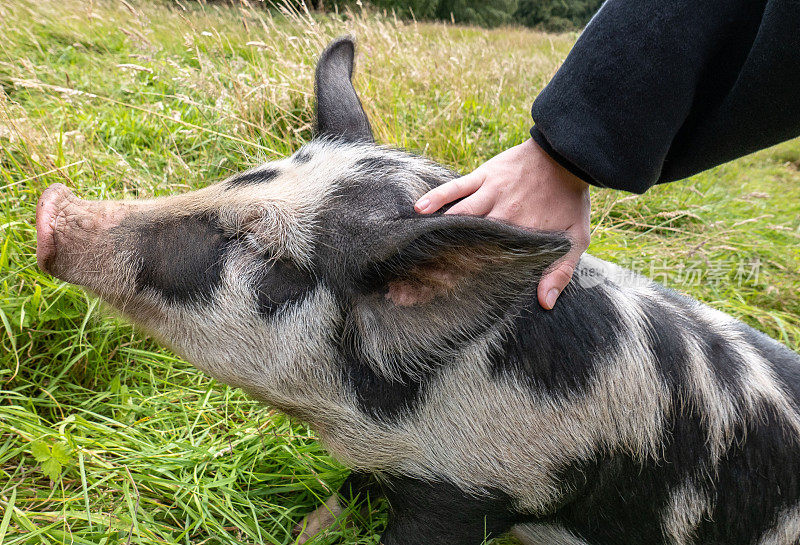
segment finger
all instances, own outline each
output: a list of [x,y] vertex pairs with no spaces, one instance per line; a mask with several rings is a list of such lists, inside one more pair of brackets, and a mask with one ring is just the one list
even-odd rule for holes
[[548,310],[552,309],[561,293],[569,283],[581,257],[590,244],[590,229],[588,201],[585,215],[568,229],[567,232],[571,239],[572,247],[556,268],[546,274],[541,280],[537,289],[538,298],[541,306]]
[[580,253],[574,253],[572,250],[558,265],[557,267],[545,275],[541,280],[537,289],[537,294],[540,305],[547,310],[553,309],[560,294],[569,283],[580,258]]
[[455,214],[464,215],[483,216],[492,211],[496,201],[496,196],[492,192],[483,187],[466,198],[452,206],[445,214]]
[[475,192],[483,183],[484,179],[484,175],[477,170],[467,175],[457,178],[433,189],[421,197],[415,205],[415,210],[419,213],[431,213],[436,211],[444,205],[457,199],[465,197]]

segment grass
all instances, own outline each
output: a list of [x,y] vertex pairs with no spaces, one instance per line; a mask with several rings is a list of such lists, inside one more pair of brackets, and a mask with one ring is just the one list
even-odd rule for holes
[[[311,137],[313,62],[328,39],[349,31],[357,36],[360,46],[356,82],[379,141],[412,148],[464,171],[527,137],[530,101],[551,77],[577,36],[553,35],[515,29],[492,30],[401,22],[380,14],[346,13],[314,20],[304,14],[276,17],[247,8],[151,3],[13,0],[0,4],[3,35],[0,44],[0,506],[0,544],[293,543],[290,528],[343,481],[346,471],[319,447],[312,431],[254,403],[240,391],[214,382],[104,311],[95,299],[38,271],[35,264],[34,208],[38,195],[48,184],[62,181],[86,198],[142,197],[186,191],[261,161],[286,155]],[[800,349],[800,140],[795,140],[637,197],[606,191],[594,191],[592,253],[636,269],[738,317],[796,349]],[[314,543],[374,544],[385,521],[385,507],[379,504],[354,526],[331,532]]]

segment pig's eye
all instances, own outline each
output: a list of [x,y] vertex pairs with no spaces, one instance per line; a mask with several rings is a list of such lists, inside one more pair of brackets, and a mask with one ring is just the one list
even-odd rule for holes
[[257,297],[258,313],[266,318],[294,304],[301,302],[312,289],[315,281],[311,273],[297,266],[289,260],[275,260],[265,269],[256,282],[255,286]]

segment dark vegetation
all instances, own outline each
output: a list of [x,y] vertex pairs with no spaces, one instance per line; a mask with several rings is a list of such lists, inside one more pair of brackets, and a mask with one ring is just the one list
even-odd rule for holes
[[[435,20],[492,27],[510,24],[514,24],[556,32],[578,29],[586,25],[592,16],[599,8],[603,0],[494,0],[490,2],[483,0],[367,0],[362,4],[370,4],[379,9],[396,13],[399,17],[421,20]],[[322,11],[335,11],[358,4],[353,0],[262,0],[255,2],[279,8],[289,6],[302,9],[304,3],[309,10]],[[236,3],[244,0],[227,0]]]
[[373,4],[379,7],[394,10],[399,14],[423,19],[442,20],[460,23],[474,24],[491,27],[506,24],[516,24],[548,30],[561,31],[583,27],[602,3],[602,0],[496,0],[490,3],[483,0],[374,0]]

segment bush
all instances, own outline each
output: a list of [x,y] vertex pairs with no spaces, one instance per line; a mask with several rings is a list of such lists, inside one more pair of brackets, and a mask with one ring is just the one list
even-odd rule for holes
[[373,0],[373,4],[381,8],[391,9],[402,16],[413,16],[419,19],[433,19],[463,23],[475,24],[483,26],[492,27],[513,22],[518,0],[496,0],[489,5],[485,1],[467,0]]
[[401,16],[466,23],[490,27],[513,23],[554,31],[565,31],[585,26],[601,5],[603,0],[496,0],[489,2],[482,0],[373,0],[372,3],[378,7],[393,10]]
[[562,31],[585,26],[601,5],[603,0],[519,0],[518,6],[514,16],[516,21],[525,26],[543,28],[547,30]]

